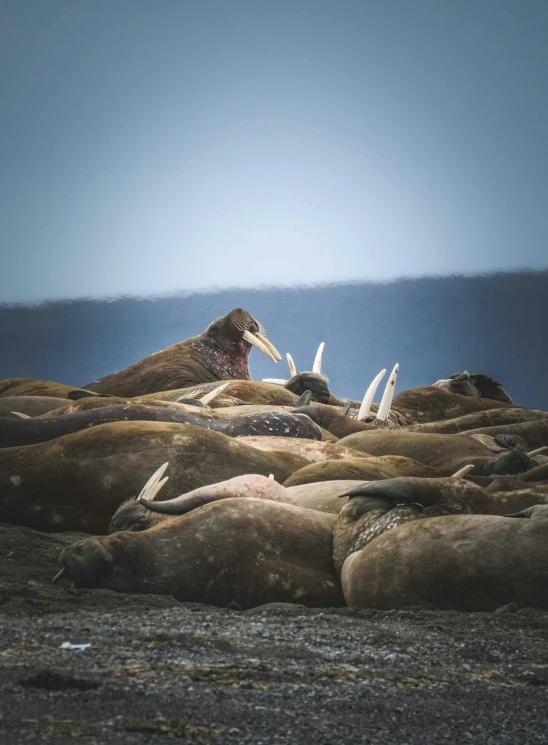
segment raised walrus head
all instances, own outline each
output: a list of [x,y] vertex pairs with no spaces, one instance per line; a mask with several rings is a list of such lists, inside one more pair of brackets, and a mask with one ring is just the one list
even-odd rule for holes
[[[208,338],[214,348],[225,355],[232,364],[236,366],[235,360],[239,360],[246,373],[240,377],[245,378],[249,377],[247,366],[247,360],[251,346],[255,346],[275,363],[282,357],[272,344],[264,337],[264,330],[249,312],[237,307],[226,315],[215,320],[208,326],[203,335]],[[229,378],[234,378],[235,374],[225,376]]]
[[89,390],[101,393],[111,393],[117,396],[131,397],[224,380],[249,380],[248,356],[251,346],[255,346],[274,362],[281,359],[279,352],[265,337],[261,326],[249,312],[237,307],[227,314],[213,321],[202,334],[182,341],[144,358],[122,370],[105,376],[85,387]]
[[512,404],[512,400],[503,388],[501,384],[492,378],[483,374],[473,374],[465,371],[451,375],[448,379],[443,380],[439,380],[432,385],[448,392],[467,396],[480,397]]

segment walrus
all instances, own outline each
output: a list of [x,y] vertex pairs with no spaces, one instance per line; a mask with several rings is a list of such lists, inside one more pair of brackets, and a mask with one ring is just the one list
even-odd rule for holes
[[206,504],[229,498],[242,498],[265,499],[337,515],[346,503],[339,495],[363,482],[355,480],[342,480],[329,483],[327,487],[320,483],[307,485],[307,488],[286,488],[271,478],[256,474],[247,474],[199,488],[170,500],[158,501],[156,497],[166,480],[162,478],[169,464],[165,463],[149,480],[138,497],[127,499],[117,510],[110,521],[109,533],[128,530],[137,531],[145,530],[174,516],[185,514]]
[[456,434],[462,432],[468,432],[487,427],[498,426],[506,427],[513,424],[536,421],[548,418],[548,413],[537,410],[516,407],[510,408],[490,409],[440,421],[416,424],[405,427],[410,431],[423,432],[435,434]]
[[98,395],[91,391],[65,384],[49,381],[31,378],[10,378],[0,380],[0,398],[20,396],[32,396],[51,397],[65,399],[70,399],[72,396],[80,394],[84,397],[89,397]]
[[316,463],[328,460],[344,460],[365,457],[365,453],[346,447],[342,447],[338,443],[322,442],[315,440],[302,438],[298,440],[283,437],[247,436],[239,436],[238,441],[255,448],[266,451],[275,452],[287,452],[298,456],[308,463]]
[[515,449],[506,451],[496,455],[484,444],[475,439],[464,434],[452,435],[429,434],[402,430],[376,430],[356,433],[340,440],[337,445],[362,451],[372,455],[402,455],[438,469],[446,476],[469,464],[475,465],[471,474],[485,476],[493,474],[503,475],[523,472],[535,466],[534,462],[524,453]]
[[[250,380],[238,380],[224,381],[226,386],[222,397],[236,399],[247,403],[263,405],[295,407],[300,397],[286,388],[272,384]],[[219,385],[218,381],[210,383],[203,383],[197,386],[193,385],[182,388],[154,392],[139,397],[140,401],[145,402],[149,397],[166,401],[177,401],[184,398],[198,390],[200,395],[209,393]]]
[[0,417],[17,418],[17,414],[22,414],[31,417],[35,417],[43,414],[70,403],[67,399],[47,396],[10,396],[8,397],[0,398]]
[[442,515],[481,512],[493,501],[493,496],[477,485],[460,478],[432,478],[398,477],[382,481],[366,482],[344,493],[349,500],[340,513],[333,534],[333,554],[336,571],[340,571],[346,559],[351,553],[361,550],[378,536],[404,523]]
[[175,411],[169,408],[128,404],[109,406],[56,417],[40,419],[0,419],[0,448],[11,447],[39,443],[106,423],[120,421],[151,421],[190,424],[219,432],[231,437],[247,435],[273,436],[322,440],[321,429],[304,414],[270,413],[244,414],[233,419],[217,416],[215,412],[187,407],[182,411]]
[[504,435],[518,436],[526,441],[530,448],[535,449],[548,446],[548,417],[533,421],[522,422],[511,424],[503,424],[474,428],[466,433],[470,435],[489,435],[494,437]]
[[92,391],[130,397],[222,380],[237,379],[249,380],[248,356],[251,346],[255,346],[275,363],[281,358],[280,354],[261,332],[261,327],[248,311],[238,308],[213,321],[202,334],[172,345],[141,360],[120,371],[105,376],[84,387]]
[[512,405],[513,401],[499,382],[490,377],[483,374],[472,374],[467,371],[451,375],[447,380],[439,380],[433,385],[454,394],[477,397],[481,397],[493,400],[501,401]]
[[158,593],[171,595],[181,601],[207,603],[219,606],[232,605],[244,609],[271,602],[287,602],[316,607],[345,605],[334,570],[331,554],[331,539],[335,516],[268,500],[231,498],[208,504],[180,517],[170,519],[142,532],[123,531],[104,537],[89,538],[66,548],[61,554],[60,561],[67,574],[77,587],[104,588],[120,592]]
[[309,464],[291,474],[283,485],[287,487],[324,481],[354,480],[369,481],[392,478],[399,476],[433,477],[439,477],[443,474],[437,469],[423,464],[409,458],[397,456],[364,457],[339,460],[326,460]]
[[[519,606],[536,606],[548,610],[548,549],[546,539],[548,528],[548,505],[536,505],[517,515],[522,518],[468,514],[412,519],[379,535],[361,549],[352,552],[353,539],[347,541],[346,549],[351,551],[342,565],[341,581],[345,598],[349,606],[367,608],[390,609],[423,605],[448,610],[471,611],[492,611],[513,601]],[[351,500],[345,509],[351,509]]]
[[428,422],[437,422],[491,409],[508,409],[513,405],[503,401],[498,401],[485,398],[468,396],[449,392],[434,386],[427,386],[402,391],[394,397],[392,407],[404,418],[406,425],[410,425]]
[[291,472],[305,465],[303,459],[290,453],[268,453],[248,446],[223,434],[192,425],[142,421],[103,424],[43,443],[0,449],[0,520],[50,532],[72,530],[94,533],[106,533],[112,515],[123,501],[138,494],[144,482],[167,459],[170,463],[170,480],[164,488],[166,498],[175,497],[199,487],[251,472],[267,475],[272,473],[277,481],[284,482]]

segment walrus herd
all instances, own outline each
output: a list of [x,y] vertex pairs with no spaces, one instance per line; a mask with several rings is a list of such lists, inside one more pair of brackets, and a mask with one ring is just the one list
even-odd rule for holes
[[421,605],[443,609],[492,610],[511,602],[548,609],[548,413],[516,405],[500,383],[485,374],[462,371],[424,387],[395,393],[399,364],[394,365],[378,404],[373,403],[386,369],[377,374],[360,402],[335,396],[322,369],[324,347],[321,343],[311,370],[299,373],[288,353],[289,377],[251,381],[247,359],[253,345],[275,363],[283,359],[254,316],[239,308],[212,322],[204,332],[81,387],[27,378],[0,380],[0,521],[45,532],[80,531],[91,535],[61,551],[57,581],[124,592],[171,594],[174,598],[244,609],[270,602],[387,609]]

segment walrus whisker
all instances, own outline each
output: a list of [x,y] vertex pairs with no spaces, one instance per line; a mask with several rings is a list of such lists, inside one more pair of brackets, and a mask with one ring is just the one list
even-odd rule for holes
[[271,352],[276,358],[279,362],[282,358],[281,355],[271,342],[261,333],[257,332],[255,335]]
[[293,377],[297,375],[297,369],[292,357],[290,353],[286,353],[286,357],[288,364],[290,375],[290,377]]
[[455,479],[461,479],[471,471],[475,468],[474,464],[468,464],[457,471],[453,474],[452,474],[450,478]]
[[148,497],[154,490],[154,496],[159,492],[158,484],[161,483],[162,487],[165,483],[165,480],[161,482],[162,477],[166,470],[170,462],[168,461],[155,471],[143,487],[136,500],[139,501],[146,496]]
[[533,457],[547,450],[548,450],[548,446],[545,446],[538,448],[529,452],[527,452],[527,456],[529,457]]
[[19,412],[15,411],[11,411],[10,413],[20,418],[25,419],[31,419],[32,417],[26,414]]
[[396,363],[386,385],[377,414],[376,419],[377,422],[383,422],[387,421],[390,413],[391,405],[394,394],[397,377],[399,369],[399,363]]
[[228,387],[229,381],[220,385],[211,391],[200,399],[201,403],[205,406],[208,405]]
[[55,583],[65,574],[66,570],[64,566],[63,568],[61,568],[59,572],[55,575],[51,581],[53,582],[51,583]]
[[[261,351],[275,363],[278,361],[278,359],[268,346],[265,345],[257,336],[247,330],[243,332],[243,339],[252,345],[256,347]],[[281,359],[281,357],[278,352],[279,359]]]
[[321,342],[318,348],[314,361],[312,371],[314,373],[320,375],[322,370],[323,353],[324,351],[325,343]]
[[365,393],[357,416],[357,420],[364,420],[370,416],[372,403],[380,382],[386,373],[386,369],[382,369],[375,377],[369,386]]

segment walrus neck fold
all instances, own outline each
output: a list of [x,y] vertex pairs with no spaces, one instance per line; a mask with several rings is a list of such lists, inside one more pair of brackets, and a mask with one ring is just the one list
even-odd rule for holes
[[395,506],[393,502],[381,498],[369,497],[357,497],[350,500],[341,511],[333,531],[333,560],[336,571],[340,575],[344,562],[349,555],[364,548],[379,535],[399,525],[425,517],[422,510],[422,506],[417,504],[401,504]]

